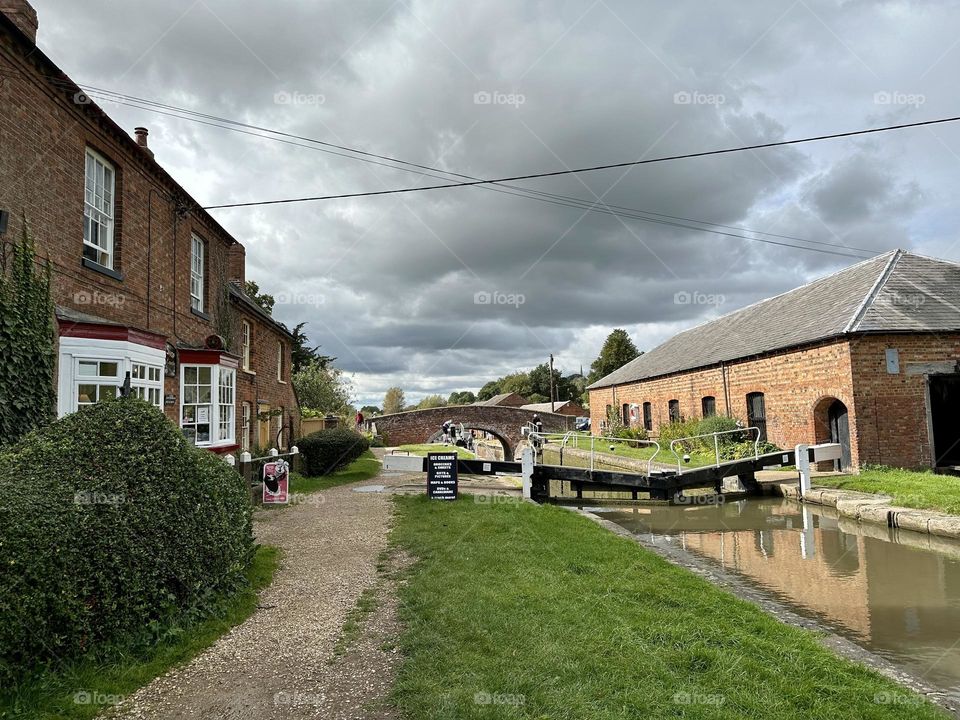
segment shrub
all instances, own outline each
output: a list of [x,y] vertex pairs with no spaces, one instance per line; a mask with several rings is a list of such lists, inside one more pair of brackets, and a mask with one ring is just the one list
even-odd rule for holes
[[358,458],[370,447],[367,438],[351,429],[340,427],[317,431],[304,437],[296,443],[303,456],[303,471],[305,475],[313,477],[329,474]]
[[778,451],[780,449],[775,445],[768,442],[760,442],[756,449],[753,441],[743,441],[745,442],[728,443],[720,446],[720,457],[721,461],[728,461],[751,457],[754,457],[756,451],[761,455]]
[[246,485],[237,472],[209,452],[193,448],[159,410],[143,401],[128,398],[87,407],[32,433],[0,454],[0,618],[0,682],[11,681],[28,669],[51,661],[76,657],[95,650],[98,657],[142,643],[155,642],[185,622],[205,617],[227,593],[241,587],[253,550],[250,504]]
[[[733,431],[738,429],[738,423],[736,419],[727,416],[719,415],[713,415],[699,421],[697,425],[697,431],[693,434],[702,435],[723,432]],[[730,432],[729,434],[717,436],[721,445],[729,443],[741,441],[743,439],[739,434]],[[709,447],[712,452],[713,449],[713,440],[705,437],[702,444]]]
[[614,437],[635,440],[645,440],[649,439],[647,431],[642,427],[622,427],[612,433]]

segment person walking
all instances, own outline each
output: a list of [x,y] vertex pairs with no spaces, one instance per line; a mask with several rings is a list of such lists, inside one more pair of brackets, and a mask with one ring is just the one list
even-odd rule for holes
[[362,431],[365,420],[364,416],[359,409],[356,414],[355,422],[357,432]]

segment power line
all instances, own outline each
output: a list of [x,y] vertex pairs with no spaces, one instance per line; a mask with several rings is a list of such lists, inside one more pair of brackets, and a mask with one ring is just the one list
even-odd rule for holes
[[831,134],[781,141],[690,153],[639,160],[590,166],[586,167],[510,176],[488,180],[479,180],[418,187],[412,187],[317,196],[213,205],[205,207],[206,210],[296,203],[400,194],[463,187],[495,184],[583,173],[727,154],[745,151],[787,146],[813,142],[872,134],[902,129],[941,124],[960,121],[960,116]]
[[[718,227],[859,252],[875,254],[874,250],[802,238],[642,210],[569,196],[530,189],[521,186],[507,185],[495,180],[484,180],[463,174],[340,145],[237,121],[87,85],[87,90],[112,102],[206,125],[309,149],[322,151],[345,158],[363,161],[389,168],[411,172],[405,167],[398,167],[367,158],[376,158],[403,165],[470,179],[471,182],[416,188],[425,190],[441,187],[473,186],[561,206],[607,214],[613,216],[714,234],[751,241],[860,259],[862,256],[752,237],[713,229]],[[309,145],[242,129],[247,128],[289,138],[303,140],[313,144]],[[447,177],[428,172],[416,172],[415,174],[446,180]],[[329,147],[340,149],[363,157],[328,150]],[[690,222],[713,227],[698,227]],[[578,172],[571,169],[558,174]],[[673,222],[659,218],[668,218],[679,222]]]

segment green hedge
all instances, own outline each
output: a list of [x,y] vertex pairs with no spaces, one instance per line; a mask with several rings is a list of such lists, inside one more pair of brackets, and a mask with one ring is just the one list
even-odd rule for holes
[[367,438],[351,429],[339,427],[317,431],[297,441],[296,445],[302,454],[303,470],[305,475],[314,477],[329,474],[359,458],[370,446]]
[[156,641],[182,622],[207,615],[226,594],[242,586],[253,549],[251,510],[247,487],[239,474],[210,452],[190,447],[180,432],[154,406],[132,398],[92,405],[28,435],[0,454],[0,636],[0,682],[6,682],[44,663],[73,658],[95,651],[98,656],[127,647]]

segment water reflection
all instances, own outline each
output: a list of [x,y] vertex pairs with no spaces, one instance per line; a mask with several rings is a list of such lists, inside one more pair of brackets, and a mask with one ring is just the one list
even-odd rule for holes
[[833,509],[805,506],[786,500],[757,499],[703,506],[644,507],[602,512],[605,517],[635,533],[648,534],[682,544],[683,548],[750,579],[800,611],[814,615],[838,631],[960,699],[960,543],[916,533],[867,525],[839,517]]

